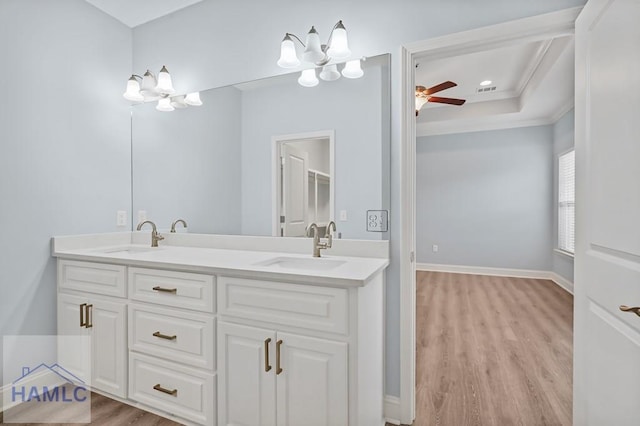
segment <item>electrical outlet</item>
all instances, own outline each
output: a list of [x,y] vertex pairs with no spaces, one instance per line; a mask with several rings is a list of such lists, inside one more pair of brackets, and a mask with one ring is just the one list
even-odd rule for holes
[[367,213],[367,232],[388,232],[388,210],[368,210]]
[[339,220],[342,221],[347,221],[347,211],[345,210],[341,210],[339,216]]
[[147,214],[146,210],[139,210],[137,216],[138,220],[138,224],[143,222],[147,220]]
[[115,224],[119,227],[123,227],[127,225],[127,211],[122,210],[118,210],[120,211],[117,211],[117,224]]
[[435,244],[432,247],[433,252],[438,252],[439,250],[439,246]]

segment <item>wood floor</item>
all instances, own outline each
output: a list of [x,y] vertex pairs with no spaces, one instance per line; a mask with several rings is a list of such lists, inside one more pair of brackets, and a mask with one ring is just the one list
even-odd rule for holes
[[419,272],[417,279],[417,311],[416,420],[413,426],[471,426],[488,425],[505,426],[522,425],[527,426],[572,425],[572,371],[573,297],[551,281],[542,280],[430,272]]
[[[417,367],[416,420],[413,426],[545,426],[549,425],[568,426],[572,425],[572,325],[573,297],[550,281],[541,280],[428,272],[419,272],[417,286]],[[93,393],[92,398],[92,425],[171,426],[177,423]]]

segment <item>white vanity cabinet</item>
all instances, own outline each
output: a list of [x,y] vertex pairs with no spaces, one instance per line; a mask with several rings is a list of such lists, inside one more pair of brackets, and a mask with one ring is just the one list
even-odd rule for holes
[[[126,284],[124,276],[125,267],[121,266],[69,261],[60,260],[58,266],[58,335],[81,335],[88,336],[90,342],[88,347],[58,347],[59,363],[86,382],[89,369],[91,372],[90,383],[93,388],[122,398],[127,397],[127,378],[126,299],[104,296],[126,292]],[[85,287],[88,291],[76,291]]]
[[383,424],[382,401],[382,277],[375,279],[365,287],[353,288],[341,288],[230,277],[218,277],[218,310],[219,314],[218,337],[218,425],[334,426],[339,425],[379,426]]

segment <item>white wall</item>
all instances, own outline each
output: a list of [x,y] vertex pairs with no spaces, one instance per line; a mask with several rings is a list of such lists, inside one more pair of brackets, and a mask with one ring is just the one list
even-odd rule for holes
[[366,67],[364,76],[359,79],[342,79],[332,82],[325,82],[313,88],[305,88],[290,80],[285,81],[286,91],[280,86],[268,86],[242,92],[242,233],[248,235],[271,235],[272,229],[271,205],[272,201],[272,170],[271,157],[273,136],[329,130],[335,130],[335,211],[346,210],[348,214],[348,221],[337,221],[337,229],[346,239],[381,239],[384,234],[366,232],[366,210],[383,208],[382,191],[382,137],[380,124],[382,119],[381,67]]
[[3,99],[0,103],[0,188],[2,235],[0,239],[0,334],[56,334],[56,299],[55,262],[50,256],[50,238],[54,235],[116,231],[116,210],[130,210],[130,112],[121,95],[131,68],[131,30],[81,0],[2,0],[0,4],[0,89]]
[[[552,247],[557,249],[558,241],[558,211],[557,207],[558,193],[558,156],[574,148],[575,137],[574,132],[575,127],[574,122],[575,117],[573,109],[568,112],[558,121],[553,126],[554,154],[554,177],[553,186],[554,190],[553,197],[554,202],[553,207],[553,228]],[[558,274],[573,283],[574,279],[574,263],[573,258],[565,254],[559,253],[554,251],[552,259],[552,271]]]
[[[148,218],[156,223],[159,228],[168,229],[173,221],[182,218],[187,221],[190,232],[200,233],[241,234],[241,183],[241,92],[232,86],[218,89],[201,92],[202,106],[167,112],[156,111],[156,102],[134,106],[132,115],[133,188],[134,212],[145,209]],[[133,216],[137,222],[137,212]]]
[[319,8],[317,3],[283,0],[277,2],[251,1],[224,2],[213,0],[206,0],[191,7],[134,29],[134,70],[159,69],[165,62],[173,74],[182,76],[176,85],[180,92],[206,89],[283,73],[276,63],[279,53],[279,44],[285,32],[293,32],[303,37],[311,25],[315,25],[323,38],[328,36],[328,31],[338,19],[342,19],[349,32],[350,44],[354,57],[392,52],[392,80],[391,209],[390,220],[392,260],[387,274],[386,321],[386,387],[388,395],[399,395],[400,345],[399,299],[400,293],[398,259],[401,244],[399,222],[401,208],[399,201],[401,126],[400,87],[401,62],[398,53],[401,45],[420,40],[584,4],[585,0],[487,0],[480,2],[465,1],[411,0],[400,3],[385,0],[355,1],[326,0]]
[[[551,267],[551,248],[553,176],[552,159],[553,141],[552,126],[532,127],[424,137],[417,139],[417,263],[425,263],[549,271]],[[438,245],[439,251],[433,252],[432,245]]]

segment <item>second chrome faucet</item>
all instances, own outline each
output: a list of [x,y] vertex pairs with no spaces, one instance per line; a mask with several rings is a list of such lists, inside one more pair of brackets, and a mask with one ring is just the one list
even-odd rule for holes
[[316,223],[311,223],[307,228],[307,237],[313,237],[313,250],[312,257],[321,257],[320,250],[330,248],[332,247],[332,243],[333,237],[331,233],[336,231],[336,225],[334,221],[330,221],[327,225],[324,238],[326,238],[325,242],[320,241],[319,229]]
[[139,231],[141,230],[144,225],[148,223],[152,226],[151,243],[151,247],[158,247],[158,241],[162,240],[165,238],[157,232],[157,228],[154,222],[147,220],[138,224],[137,229]]

